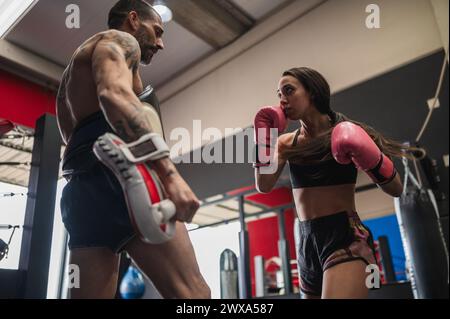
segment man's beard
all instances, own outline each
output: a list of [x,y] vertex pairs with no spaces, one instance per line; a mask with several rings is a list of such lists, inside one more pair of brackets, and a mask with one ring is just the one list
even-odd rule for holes
[[149,65],[151,63],[153,55],[153,52],[155,52],[157,48],[155,45],[149,44],[149,42],[145,39],[147,38],[144,30],[142,29],[137,33],[136,37],[140,47],[141,51],[141,64],[145,65]]
[[153,56],[152,57],[152,52],[149,50],[148,49],[146,50],[143,48],[141,48],[141,64],[145,65],[147,66],[151,64]]

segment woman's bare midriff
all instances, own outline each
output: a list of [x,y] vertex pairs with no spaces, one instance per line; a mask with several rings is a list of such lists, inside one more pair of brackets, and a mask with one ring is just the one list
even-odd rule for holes
[[344,184],[346,185],[329,186],[313,187],[293,189],[293,195],[295,202],[297,215],[301,221],[313,219],[330,215],[344,211],[356,211],[355,204],[355,184]]

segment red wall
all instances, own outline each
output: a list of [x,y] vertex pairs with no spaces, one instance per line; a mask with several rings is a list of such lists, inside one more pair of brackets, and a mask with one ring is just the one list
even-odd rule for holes
[[[263,256],[266,261],[275,256],[279,256],[278,249],[279,232],[278,229],[278,216],[271,217],[249,222],[247,224],[249,236],[250,256],[250,268],[252,283],[252,294],[255,295],[255,282],[254,257],[258,255]],[[275,190],[268,194],[258,194],[246,197],[247,200],[256,202],[271,207],[276,207],[286,205],[293,202],[291,189],[283,187]],[[294,221],[296,217],[294,209],[289,209],[285,211],[285,219],[286,237],[290,250],[290,259],[296,259],[295,243],[294,236]],[[274,268],[269,268],[270,271],[275,270]]]
[[9,120],[16,124],[34,128],[36,120],[45,113],[56,114],[56,98],[55,93],[29,81],[28,81],[0,69],[0,118]]

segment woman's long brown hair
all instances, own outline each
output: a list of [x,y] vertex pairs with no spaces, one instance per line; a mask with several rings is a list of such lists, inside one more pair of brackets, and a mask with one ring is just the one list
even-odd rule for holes
[[412,159],[420,156],[424,156],[424,150],[406,145],[384,136],[373,128],[364,123],[355,121],[348,118],[344,115],[333,111],[330,106],[330,90],[329,85],[323,76],[318,72],[312,69],[304,67],[290,69],[284,72],[282,76],[291,76],[297,79],[303,86],[310,96],[312,104],[317,108],[320,113],[328,115],[333,123],[332,127],[317,137],[305,141],[294,146],[285,146],[280,151],[282,157],[292,162],[313,164],[332,159],[331,148],[331,134],[335,125],[344,121],[348,121],[360,126],[365,130],[384,154],[390,157],[395,157],[400,158],[405,157]]

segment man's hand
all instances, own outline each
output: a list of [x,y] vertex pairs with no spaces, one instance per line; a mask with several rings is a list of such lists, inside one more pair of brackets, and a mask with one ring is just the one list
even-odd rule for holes
[[191,189],[180,175],[177,173],[166,178],[163,182],[164,187],[168,197],[176,206],[176,214],[175,219],[179,221],[188,223],[192,222],[192,220],[200,205],[198,198],[196,196]]
[[175,219],[182,222],[191,222],[200,205],[199,200],[178,172],[176,168],[169,158],[166,158],[156,161],[151,164],[161,181],[169,199],[176,205],[176,214]]

